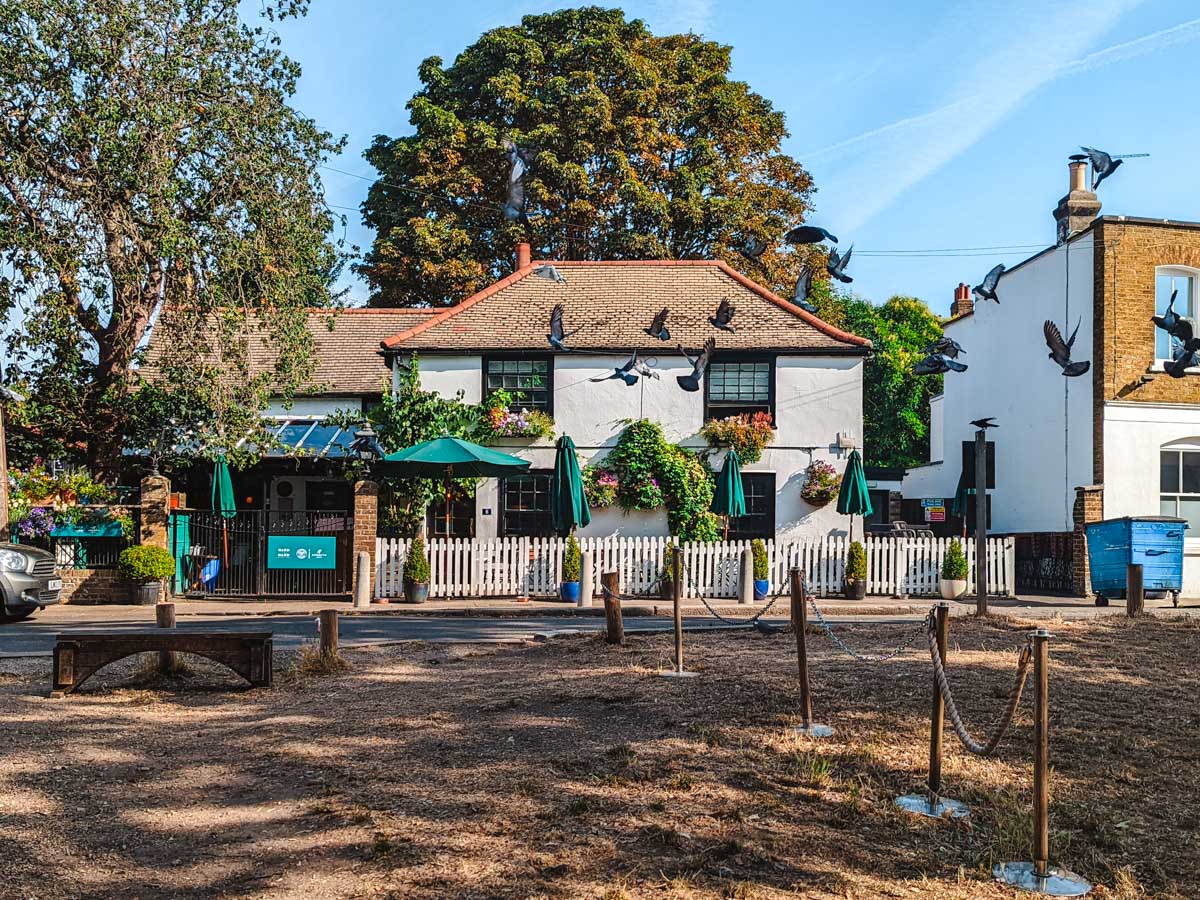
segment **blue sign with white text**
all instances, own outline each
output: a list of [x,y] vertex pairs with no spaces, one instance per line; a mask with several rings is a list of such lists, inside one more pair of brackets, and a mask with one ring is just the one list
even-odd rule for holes
[[337,550],[335,537],[268,535],[267,569],[335,569]]

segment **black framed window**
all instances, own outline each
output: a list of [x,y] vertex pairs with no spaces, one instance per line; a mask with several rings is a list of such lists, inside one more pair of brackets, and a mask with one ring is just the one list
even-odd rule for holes
[[453,498],[450,505],[450,517],[448,526],[446,515],[446,505],[444,499],[433,501],[427,511],[428,529],[431,537],[442,538],[470,538],[475,536],[476,501],[474,496],[460,496]]
[[501,483],[501,518],[502,536],[527,536],[544,537],[553,534],[550,507],[550,497],[552,473],[547,471],[538,471],[504,478]]
[[514,396],[510,409],[534,409],[553,414],[553,363],[551,357],[531,358],[510,358],[488,357],[484,359],[484,399],[496,391],[503,390]]
[[776,485],[776,477],[774,473],[742,472],[742,483],[746,504],[746,515],[729,519],[729,540],[744,540],[756,538],[768,539],[773,538],[775,533]]
[[723,360],[710,362],[706,371],[706,402],[705,419],[711,419],[766,411],[774,417],[774,359],[755,359]]

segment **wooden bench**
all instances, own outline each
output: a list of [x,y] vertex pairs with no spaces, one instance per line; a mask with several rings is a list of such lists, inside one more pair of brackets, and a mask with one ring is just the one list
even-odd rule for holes
[[199,630],[168,630],[164,629],[129,632],[59,634],[54,651],[52,697],[61,697],[73,692],[94,673],[108,664],[137,653],[159,651],[172,651],[200,655],[227,666],[255,686],[268,688],[273,682],[273,631],[227,632]]

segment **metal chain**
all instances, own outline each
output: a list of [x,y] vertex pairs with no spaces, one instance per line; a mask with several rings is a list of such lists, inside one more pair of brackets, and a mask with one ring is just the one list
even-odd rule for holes
[[960,741],[968,752],[981,756],[991,756],[1010,726],[1023,693],[1033,655],[1032,635],[1021,649],[1015,682],[1005,710],[995,730],[985,745],[976,742],[964,725],[952,695],[938,647],[935,628],[929,627],[929,647],[934,669],[947,714]]
[[805,589],[808,594],[809,603],[816,617],[818,624],[832,643],[846,654],[861,661],[874,662],[884,662],[893,659],[912,646],[920,635],[928,629],[928,619],[921,620],[910,634],[906,636],[895,649],[885,654],[875,655],[861,653],[848,646],[834,631],[823,615],[812,596],[806,583]]
[[751,617],[736,619],[730,619],[723,616],[715,610],[705,597],[701,588],[695,581],[689,571],[681,567],[681,571],[685,574],[689,583],[695,590],[699,599],[711,615],[720,621],[729,625],[748,626],[754,624],[773,607],[778,600],[780,595],[776,595],[764,608]]

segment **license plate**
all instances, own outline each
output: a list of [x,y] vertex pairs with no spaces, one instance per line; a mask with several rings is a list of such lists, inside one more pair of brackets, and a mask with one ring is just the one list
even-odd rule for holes
[[61,590],[63,586],[63,583],[61,579],[50,579],[47,584],[47,590]]

